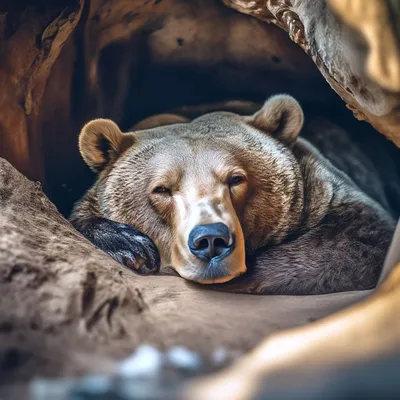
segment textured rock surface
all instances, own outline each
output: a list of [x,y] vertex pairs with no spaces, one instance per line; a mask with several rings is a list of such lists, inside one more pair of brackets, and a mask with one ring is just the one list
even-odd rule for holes
[[[400,89],[399,85],[400,61],[400,45],[398,40],[400,29],[400,9],[394,1],[386,0],[369,1],[345,0],[316,1],[312,0],[223,0],[224,4],[237,10],[278,26],[287,31],[292,40],[300,45],[313,60],[322,74],[333,88],[348,105],[357,118],[367,121],[400,147]],[[347,28],[346,23],[357,30],[351,31]],[[334,9],[338,14],[333,14]]]
[[112,362],[127,356],[140,344],[148,343],[164,349],[174,345],[185,346],[206,357],[221,346],[230,351],[246,351],[254,346],[271,331],[306,323],[338,310],[367,295],[367,292],[304,297],[267,297],[239,295],[215,292],[188,283],[180,278],[164,276],[140,277],[124,269],[105,254],[95,248],[72,228],[45,196],[38,185],[26,179],[5,160],[0,160],[0,290],[2,294],[0,305],[0,374],[2,383],[13,384],[34,376],[61,376],[106,370]]
[[111,118],[125,128],[144,117],[178,106],[237,98],[264,100],[271,93],[289,91],[300,100],[329,104],[336,96],[307,55],[280,29],[236,12],[226,7],[218,0],[197,0],[189,2],[182,0],[147,1],[135,0],[101,0],[87,1],[63,0],[22,3],[18,7],[10,0],[0,7],[0,93],[0,157],[4,157],[30,179],[41,180],[51,200],[71,204],[90,183],[91,176],[81,159],[77,147],[77,136],[83,124],[92,118],[101,116]]

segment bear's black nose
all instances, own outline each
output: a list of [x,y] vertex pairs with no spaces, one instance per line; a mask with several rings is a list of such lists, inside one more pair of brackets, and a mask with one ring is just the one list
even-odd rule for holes
[[188,240],[188,245],[191,252],[198,258],[204,261],[208,262],[215,257],[225,257],[230,254],[234,244],[230,245],[229,244],[231,237],[230,231],[226,225],[222,223],[213,223],[215,224],[201,225],[197,226],[190,232]]

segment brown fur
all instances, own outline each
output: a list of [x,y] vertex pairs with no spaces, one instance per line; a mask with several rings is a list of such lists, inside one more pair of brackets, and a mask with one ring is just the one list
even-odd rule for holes
[[177,114],[166,113],[164,114],[160,114],[149,117],[135,124],[132,128],[132,130],[142,130],[149,129],[166,125],[169,125],[175,123],[182,123],[189,122],[189,119]]
[[[243,277],[219,288],[242,292],[304,294],[370,288],[375,286],[395,224],[387,212],[358,187],[349,177],[336,168],[308,142],[297,137],[302,127],[303,113],[297,102],[289,96],[273,96],[253,117],[242,117],[231,113],[221,112],[205,115],[189,123],[182,123],[124,134],[119,132],[120,141],[132,143],[131,147],[121,149],[119,157],[110,157],[97,183],[75,208],[72,218],[73,223],[100,247],[106,242],[108,247],[118,247],[118,235],[103,237],[92,217],[135,227],[135,235],[145,234],[154,242],[160,253],[162,269],[170,265],[183,277],[204,283],[223,282],[228,281],[248,270]],[[237,239],[234,252],[212,271],[189,253],[187,243],[188,235],[193,226],[223,221]],[[98,146],[80,147],[85,160],[95,160],[104,159]],[[243,178],[239,185],[229,186],[230,176],[237,174]],[[85,127],[80,137],[93,137],[92,130]],[[108,140],[109,129],[104,129],[102,139]],[[243,257],[246,248],[247,255],[246,266]],[[102,137],[96,135],[93,140],[97,141]],[[172,192],[168,196],[163,188]],[[161,186],[163,194],[158,193]]]
[[84,126],[83,131],[85,134],[80,135],[79,140],[79,147],[84,160],[94,172],[99,172],[107,166],[113,163],[120,155],[127,148],[134,143],[132,136],[126,135],[122,135],[118,127],[113,121],[105,119],[95,119]]

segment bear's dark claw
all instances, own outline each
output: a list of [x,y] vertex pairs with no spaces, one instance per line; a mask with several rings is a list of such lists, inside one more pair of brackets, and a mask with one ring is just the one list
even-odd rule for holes
[[144,275],[153,274],[158,272],[160,267],[160,258],[159,253],[154,243],[150,238],[133,227],[102,218],[98,218],[86,223],[83,229],[79,229],[94,245],[108,254],[115,260],[132,270]]

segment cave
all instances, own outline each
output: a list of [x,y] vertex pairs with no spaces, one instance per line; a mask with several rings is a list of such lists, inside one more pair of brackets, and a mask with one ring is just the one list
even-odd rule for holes
[[[77,139],[82,126],[92,118],[111,118],[125,131],[144,118],[162,112],[176,112],[191,118],[207,112],[227,109],[244,114],[253,112],[270,96],[277,93],[289,93],[301,103],[307,119],[317,115],[326,116],[355,136],[364,150],[375,155],[376,163],[384,163],[378,149],[385,148],[396,162],[389,165],[392,173],[400,177],[400,74],[399,7],[389,0],[382,2],[390,11],[386,18],[366,17],[360,27],[361,15],[347,13],[341,0],[316,3],[312,1],[158,0],[60,0],[49,2],[5,1],[0,10],[0,156],[8,161],[19,173],[4,165],[3,192],[13,180],[12,202],[4,202],[4,239],[0,264],[4,270],[2,284],[9,297],[1,308],[0,334],[8,337],[1,345],[1,368],[10,393],[19,393],[36,373],[47,377],[74,376],[92,372],[97,359],[102,366],[126,356],[146,340],[164,348],[178,344],[188,345],[203,354],[209,353],[208,338],[215,348],[221,344],[246,353],[270,332],[312,322],[363,299],[368,293],[347,293],[340,296],[318,296],[319,306],[311,296],[300,299],[252,299],[240,305],[240,299],[196,288],[170,277],[153,278],[118,272],[118,266],[84,242],[81,249],[78,235],[61,217],[68,217],[74,204],[93,182],[95,176],[84,163],[78,151]],[[207,316],[195,317],[197,304],[209,305],[212,300],[216,303],[215,317],[221,316],[233,300],[238,309],[229,312],[229,317],[241,321],[206,324]],[[32,315],[26,305],[17,305],[18,312],[12,312],[19,293],[38,306]],[[371,33],[379,24],[388,26],[385,39],[376,41]],[[229,338],[229,330],[239,331],[254,322],[253,330]],[[58,238],[51,249],[45,239],[52,231]],[[392,206],[400,216],[400,205],[396,203],[398,193],[393,193]],[[17,219],[9,217],[19,208],[23,210]],[[18,223],[26,227],[26,237],[17,228]],[[71,274],[74,290],[64,276]],[[37,239],[33,232],[35,226],[40,226]],[[28,183],[20,174],[39,184]],[[179,307],[187,303],[187,309],[178,312]],[[135,326],[135,335],[125,331]],[[164,314],[164,302],[171,308]],[[190,329],[181,321],[187,317]],[[87,355],[87,361],[79,357],[79,353]],[[258,311],[267,314],[260,319]],[[192,337],[199,328],[199,337]],[[17,232],[21,239],[13,240]],[[272,304],[275,311],[267,311]],[[277,310],[283,307],[283,316]],[[80,331],[83,322],[85,334]]]
[[[68,216],[72,206],[94,178],[82,161],[77,149],[77,136],[83,124],[92,118],[101,117],[113,119],[126,131],[136,122],[151,115],[178,109],[192,118],[204,110],[192,108],[208,104],[208,111],[217,110],[221,102],[240,100],[261,103],[273,93],[289,93],[300,101],[306,112],[330,116],[346,125],[354,123],[353,118],[341,99],[331,88],[309,56],[278,27],[241,14],[218,1],[208,0],[188,2],[165,1],[128,4],[115,2],[93,3],[84,7],[75,2],[56,2],[52,5],[21,3],[10,6],[4,19],[4,52],[15,46],[22,46],[18,34],[30,34],[35,41],[31,70],[24,71],[26,65],[10,59],[8,68],[15,68],[15,77],[24,72],[28,76],[15,87],[20,107],[28,115],[24,133],[15,131],[11,137],[6,136],[12,122],[12,115],[3,127],[5,140],[3,154],[30,178],[42,182],[46,193],[64,215]],[[367,45],[361,35],[355,35],[357,50],[362,54]],[[50,46],[58,29],[65,36],[56,48]],[[368,130],[365,123],[355,129]],[[48,65],[41,67],[45,57]],[[363,93],[359,92],[367,98],[371,93]],[[47,24],[52,17],[55,22]]]
[[[75,139],[81,126],[90,116],[111,118],[119,123],[122,129],[128,130],[135,123],[151,115],[186,107],[235,100],[250,100],[261,104],[269,95],[279,92],[290,92],[312,106],[338,107],[342,105],[311,61],[279,28],[256,21],[227,8],[219,1],[204,2],[161,2],[154,5],[151,10],[152,16],[146,25],[125,40],[112,40],[95,55],[98,59],[96,87],[86,100],[81,90],[87,83],[88,77],[82,76],[82,67],[78,65],[73,70],[70,98],[72,109],[68,118],[76,123],[69,136],[60,134],[65,140],[60,147],[59,136],[55,144],[52,126],[44,128],[44,158],[45,190],[65,215],[70,211],[71,203],[80,197],[91,176],[80,160]],[[107,21],[107,13],[100,17],[102,10],[87,19],[87,29],[96,31],[103,20]],[[137,19],[143,18],[139,12],[126,11],[122,18],[122,24],[134,24]],[[256,33],[257,38],[251,47],[237,47],[238,41],[249,42]],[[195,109],[186,111],[186,115],[193,117],[197,114]],[[316,96],[311,96],[307,89],[310,85],[314,88]],[[88,178],[77,183],[75,177],[84,175]],[[224,27],[220,31],[213,28],[217,23]],[[50,82],[48,88],[55,88]],[[60,57],[59,64],[65,63]]]

